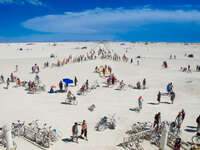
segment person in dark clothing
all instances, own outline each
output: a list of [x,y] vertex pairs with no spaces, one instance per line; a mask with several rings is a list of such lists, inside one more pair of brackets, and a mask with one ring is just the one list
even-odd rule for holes
[[87,79],[85,84],[86,86],[86,91],[89,87],[89,83]]
[[200,115],[199,115],[196,120],[197,126],[197,135],[199,135],[200,137]]
[[181,144],[182,146],[181,138],[176,138],[175,143],[174,141],[174,146],[173,150],[181,150]]
[[161,121],[161,113],[160,112],[156,114],[154,118],[154,122],[153,129],[155,126],[156,132],[159,128],[159,125]]
[[81,138],[83,134],[85,138],[87,140],[88,140],[87,137],[87,124],[85,120],[83,120],[81,132]]
[[175,92],[171,91],[170,94],[170,99],[173,105],[175,97]]
[[61,81],[60,80],[59,85],[60,91],[64,90],[63,89],[63,82]]
[[136,84],[136,88],[139,89],[141,89],[141,84],[139,80]]
[[78,81],[76,77],[76,75],[74,81],[75,86],[76,86]]
[[159,104],[160,103],[161,97],[161,93],[160,90],[157,96],[157,100]]
[[182,120],[184,120],[185,116],[185,112],[183,108],[181,112]]
[[143,85],[143,89],[147,88],[146,87],[146,79],[144,78],[142,83]]

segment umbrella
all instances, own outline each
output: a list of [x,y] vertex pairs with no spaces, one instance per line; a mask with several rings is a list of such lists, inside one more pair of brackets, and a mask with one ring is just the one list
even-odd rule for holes
[[56,86],[54,85],[52,86],[50,87],[52,88],[56,88]]
[[66,78],[62,80],[64,81],[63,82],[70,84],[74,82],[72,81],[74,80]]

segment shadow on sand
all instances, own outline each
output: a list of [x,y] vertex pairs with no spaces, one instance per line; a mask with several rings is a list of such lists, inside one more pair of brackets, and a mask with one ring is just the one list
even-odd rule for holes
[[158,105],[160,103],[156,103],[150,102],[151,103],[146,103],[149,104],[154,105]]
[[169,102],[161,102],[159,103],[166,104],[172,104]]
[[138,112],[139,114],[140,110],[140,109],[136,107],[137,108],[130,108],[129,110],[131,111]]
[[73,142],[72,139],[73,138],[63,138],[62,141],[68,143],[69,142]]

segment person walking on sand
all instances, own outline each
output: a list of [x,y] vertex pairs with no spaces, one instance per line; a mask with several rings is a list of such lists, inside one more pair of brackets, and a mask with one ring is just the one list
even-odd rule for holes
[[1,82],[4,83],[5,83],[4,76],[2,74],[1,76],[0,79],[1,77]]
[[15,72],[18,72],[18,65],[16,65],[16,69]]
[[59,86],[61,92],[63,89],[63,83],[60,79]]
[[160,105],[161,96],[161,93],[160,90],[157,96],[157,100]]
[[142,109],[142,105],[143,99],[141,95],[138,99],[138,103],[140,111]]
[[200,137],[200,115],[199,115],[196,120],[197,126],[197,135],[199,135]]
[[83,134],[85,136],[83,137],[87,140],[88,140],[87,135],[87,124],[85,120],[83,120],[81,132],[81,138]]
[[183,108],[181,112],[182,120],[184,120],[185,116],[185,112]]
[[143,89],[147,88],[146,87],[146,79],[144,78],[142,83],[143,85]]
[[161,122],[161,113],[159,112],[155,115],[154,119],[154,123],[153,128],[157,129],[155,130],[158,131],[160,122]]
[[183,122],[182,118],[182,114],[183,113],[179,112],[175,120],[177,123],[178,133],[180,133],[180,129]]
[[171,91],[170,94],[170,98],[172,105],[174,102],[175,96],[175,92]]
[[76,139],[76,143],[78,143],[78,124],[75,122],[72,128],[72,140],[73,142],[75,137]]
[[86,90],[88,90],[89,86],[89,81],[87,79],[85,85],[86,86]]
[[8,77],[6,82],[7,84],[7,88],[6,86],[7,90],[10,84],[10,79]]
[[74,81],[75,86],[76,86],[78,81],[76,77],[76,75]]

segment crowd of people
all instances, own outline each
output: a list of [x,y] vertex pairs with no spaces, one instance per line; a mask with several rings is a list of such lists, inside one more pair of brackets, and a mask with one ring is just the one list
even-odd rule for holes
[[[100,49],[98,51],[92,50],[85,54],[74,57],[71,55],[68,57],[51,64],[52,68],[54,66],[60,67],[66,64],[71,63],[79,63],[85,61],[94,60],[98,58],[102,59],[106,59],[119,62],[121,61],[127,63],[130,59],[130,63],[133,63],[133,58],[129,59],[125,54],[121,56],[116,53],[112,53],[110,50]],[[6,84],[8,89],[11,82],[16,82],[16,86],[22,86],[26,87],[30,91],[36,92],[40,83],[39,71],[41,71],[39,66],[36,63],[32,68],[32,73],[36,73],[35,79],[27,81],[22,81],[12,73],[10,75],[5,82],[5,76],[1,75],[0,78],[1,82]],[[114,74],[111,66],[105,65],[95,66],[95,71],[105,78],[107,86],[115,85],[118,81],[119,83],[119,88],[122,89],[128,84],[125,84],[124,79],[119,82]],[[84,119],[81,125],[81,133],[79,136],[79,128],[78,130],[79,123],[75,122],[72,128],[72,141],[76,141],[78,144],[78,139],[84,135],[84,139],[88,141],[87,132],[87,124]],[[64,83],[61,79],[58,84],[59,90],[61,92],[65,92],[68,99],[70,100],[74,100],[77,98],[68,87],[68,83]],[[180,132],[181,126],[185,118],[185,112],[183,108],[178,114],[175,119],[175,123],[179,132]],[[167,86],[166,91],[167,89],[167,96],[168,94],[173,105],[175,97],[174,87],[171,81]],[[153,128],[158,132],[161,122],[161,112],[155,113]],[[82,95],[91,88],[88,79],[82,85],[79,90],[79,94]],[[139,80],[136,84],[136,89],[146,89],[146,77],[142,81],[142,85]],[[181,144],[181,138],[177,138],[174,145],[174,150],[180,150]],[[139,95],[138,102],[138,106],[141,111],[142,107],[144,101],[143,97]],[[196,120],[197,126],[197,134],[200,135],[200,114]],[[181,71],[185,72],[186,71],[191,72],[190,64],[186,67],[181,67]],[[157,100],[160,104],[162,94],[159,90],[157,96]],[[78,80],[75,75],[73,82],[75,87],[77,86]],[[48,61],[44,63],[44,68],[50,67],[50,63]],[[164,68],[168,68],[168,64],[165,60],[163,63]],[[49,93],[55,93],[53,85],[50,89]],[[200,71],[200,67],[197,64],[196,71]],[[176,54],[173,57],[171,53],[170,58],[176,59]],[[17,64],[15,72],[18,72],[18,66]],[[139,61],[137,63],[139,66]]]

